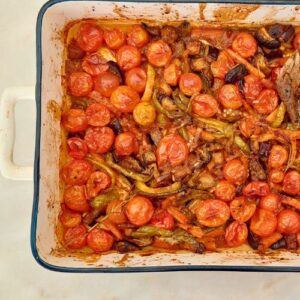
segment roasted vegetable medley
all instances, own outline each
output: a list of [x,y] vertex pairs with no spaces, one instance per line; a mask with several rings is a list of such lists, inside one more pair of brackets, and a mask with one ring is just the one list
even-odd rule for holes
[[260,252],[282,248],[292,250],[300,249],[300,29],[292,26],[276,24],[258,28],[235,28],[195,27],[186,22],[174,26],[149,24],[121,25],[105,24],[94,19],[72,23],[66,30],[65,39],[66,46],[63,79],[65,94],[61,123],[65,135],[62,142],[67,151],[66,159],[61,159],[61,177],[64,188],[62,207],[59,217],[64,247],[71,250],[86,249],[99,254],[113,249],[122,253],[151,249],[155,251],[185,250],[197,253],[247,245]]

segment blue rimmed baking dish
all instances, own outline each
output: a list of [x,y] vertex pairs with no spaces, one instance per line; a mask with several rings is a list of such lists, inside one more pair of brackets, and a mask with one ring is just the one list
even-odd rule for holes
[[139,19],[165,22],[172,21],[187,20],[200,24],[217,23],[221,25],[240,24],[260,25],[266,23],[280,22],[300,25],[299,1],[177,1],[109,1],[53,0],[46,3],[40,10],[37,21],[37,68],[36,101],[37,112],[34,187],[34,196],[31,231],[31,244],[33,256],[39,264],[51,270],[69,272],[139,272],[193,270],[227,270],[250,271],[300,271],[300,257],[298,253],[284,252],[262,256],[246,248],[241,249],[202,254],[186,253],[158,253],[147,256],[132,253],[128,255],[113,253],[100,256],[94,255],[80,256],[60,251],[56,236],[56,221],[60,205],[59,172],[60,138],[60,121],[49,107],[54,99],[59,105],[62,101],[63,92],[61,85],[61,68],[63,61],[63,49],[62,30],[68,22],[79,19],[87,18],[131,20]]

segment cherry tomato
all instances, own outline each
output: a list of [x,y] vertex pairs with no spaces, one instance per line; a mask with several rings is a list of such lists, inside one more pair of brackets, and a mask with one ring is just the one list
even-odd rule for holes
[[220,90],[218,96],[219,99],[224,108],[235,109],[237,109],[241,107],[242,105],[242,97],[238,89],[235,85],[231,84],[225,84]]
[[225,165],[223,169],[223,175],[228,182],[239,185],[243,183],[246,179],[248,176],[248,174],[246,166],[243,164],[241,160],[237,159],[233,159],[233,160],[228,161]]
[[224,201],[230,201],[234,198],[236,193],[236,189],[234,185],[227,181],[223,180],[219,182],[215,188],[215,189],[214,193],[217,198]]
[[270,152],[268,160],[268,165],[270,168],[274,168],[274,169],[282,167],[287,161],[288,159],[288,152],[283,146],[279,145],[273,145]]
[[298,195],[300,192],[300,174],[296,171],[292,170],[292,171],[287,172],[284,177],[283,184],[283,191],[288,194],[293,195]]
[[139,49],[133,46],[127,45],[123,45],[117,52],[116,56],[118,65],[119,65],[122,70],[127,71],[135,67],[138,67],[141,63],[141,54]]
[[62,172],[62,176],[65,182],[70,185],[82,185],[86,183],[92,171],[92,165],[88,162],[85,160],[72,160],[72,161],[63,166]]
[[95,86],[95,90],[101,93],[102,96],[107,97],[109,98],[113,92],[119,85],[120,84],[118,76],[110,72],[106,72],[96,77],[94,82]]
[[79,249],[84,247],[85,245],[86,247],[87,233],[87,228],[83,225],[81,224],[71,228],[68,228],[64,234],[64,238],[65,246],[71,249]]
[[278,96],[275,90],[271,89],[264,89],[259,95],[257,99],[256,100],[252,102],[254,108],[258,113],[263,114],[269,114],[275,110],[278,104]]
[[137,92],[140,93],[144,92],[146,84],[147,79],[147,75],[144,69],[138,67],[130,70],[125,73],[125,79],[126,85],[132,88]]
[[248,118],[243,118],[239,124],[239,128],[241,132],[244,136],[248,138],[252,136],[253,135],[258,135],[261,131],[261,129],[258,122],[259,121],[254,118],[250,117],[246,117]]
[[276,231],[277,223],[277,219],[273,212],[268,211],[270,210],[261,209],[257,209],[251,220],[250,227],[251,231],[257,235],[261,237],[265,237],[269,236],[275,232]]
[[229,219],[230,215],[230,210],[227,204],[224,202],[220,200],[213,199],[209,199],[207,200],[201,201],[197,207],[195,212],[198,222],[202,225],[209,227],[215,227],[223,225]]
[[186,142],[180,135],[176,134],[169,134],[161,139],[157,147],[156,154],[157,159],[157,163],[159,167],[170,164],[173,167],[180,165],[186,161],[188,157],[189,150]]
[[111,178],[105,173],[100,171],[96,171],[92,173],[89,178],[86,185],[87,189],[87,193],[89,198],[93,198],[97,196],[101,191],[106,189],[107,188],[111,185]]
[[259,207],[263,209],[268,210],[276,214],[278,213],[281,207],[281,202],[280,198],[277,194],[271,193],[269,193],[269,194],[261,198],[259,202]]
[[79,132],[85,130],[88,126],[88,121],[86,115],[84,111],[80,109],[70,109],[70,110],[62,115],[62,124],[65,129],[69,132],[76,133],[74,132]]
[[115,224],[122,224],[126,222],[127,220],[124,210],[124,201],[118,200],[114,200],[110,202],[109,203],[106,210],[106,215],[108,216],[108,220]]
[[173,230],[175,224],[173,216],[167,211],[162,209],[158,209],[157,211],[156,209],[151,219],[150,224],[155,225],[155,226],[169,230]]
[[295,234],[299,232],[300,232],[300,214],[295,211],[291,209],[283,209],[278,215],[278,220],[277,231],[283,234]]
[[163,75],[164,79],[167,83],[168,84],[172,86],[176,86],[178,83],[179,78],[182,72],[181,71],[180,67],[174,63],[172,63],[165,67]]
[[88,205],[86,189],[84,185],[75,185],[65,189],[64,196],[64,202],[67,207],[72,210],[78,212],[85,212],[89,210],[89,205]]
[[154,212],[154,208],[151,201],[147,198],[142,196],[133,196],[135,197],[131,198],[127,204],[125,209],[126,215],[129,220],[133,225],[140,226],[144,225],[150,221]]
[[133,117],[136,123],[143,126],[148,126],[155,122],[156,116],[156,112],[155,108],[151,103],[145,102],[139,102],[135,107],[133,111]]
[[281,183],[283,180],[285,175],[283,171],[274,169],[274,170],[269,171],[269,178],[271,182],[276,183]]
[[140,102],[140,98],[138,93],[133,89],[131,87],[125,86],[119,86],[112,94],[110,100],[114,107],[118,109],[120,112],[124,112],[124,113],[128,112],[132,112],[137,104]]
[[245,243],[247,239],[248,235],[248,229],[246,224],[241,222],[235,221],[234,221],[226,228],[225,235],[225,239],[228,246],[233,247],[237,247]]
[[243,190],[243,195],[247,196],[248,197],[258,196],[260,197],[268,195],[270,193],[270,189],[268,184],[266,182],[256,181],[252,181],[245,186]]
[[81,24],[77,33],[76,40],[78,44],[81,49],[87,52],[93,52],[97,50],[102,44],[103,40],[103,31],[97,26],[93,24],[89,23],[84,23],[82,24]]
[[295,36],[293,40],[293,45],[294,49],[299,50],[300,50],[300,32],[298,32]]
[[281,69],[281,67],[274,67],[276,68],[272,68],[271,75],[271,80],[275,83],[278,77],[279,73]]
[[211,117],[215,115],[218,111],[219,109],[218,104],[214,97],[208,94],[197,94],[199,95],[195,95],[192,99],[192,108],[193,112],[201,117]]
[[236,198],[230,202],[230,210],[232,217],[236,220],[240,222],[247,222],[252,217],[255,212],[256,208],[256,204],[252,201],[248,201],[245,197],[238,197]]
[[104,31],[104,35],[103,35],[106,45],[111,49],[118,49],[125,44],[126,40],[126,34],[118,29],[114,28],[115,29],[109,29]]
[[263,88],[263,87],[259,78],[254,75],[250,74],[244,77],[244,86],[243,90],[245,98],[251,102],[257,99]]
[[162,67],[166,65],[167,65],[171,58],[172,54],[171,48],[170,47],[167,43],[162,40],[157,40],[157,41],[150,43],[146,51],[146,55],[149,62],[153,65],[157,67]]
[[149,36],[147,32],[144,28],[139,25],[135,25],[130,29],[132,30],[128,33],[127,42],[128,44],[135,47],[140,48],[146,45],[149,41]]
[[118,135],[115,140],[115,151],[117,155],[121,156],[125,156],[133,154],[138,152],[138,142],[134,134],[130,132],[125,132]]
[[96,253],[102,252],[109,251],[112,247],[114,240],[111,234],[103,230],[98,228],[94,228],[88,233],[87,238],[87,245]]
[[110,121],[110,112],[107,107],[101,104],[97,103],[92,103],[86,110],[86,117],[87,115],[89,125],[94,126],[103,126],[107,125]]
[[93,81],[91,75],[85,72],[72,72],[70,76],[68,82],[68,86],[70,90],[72,95],[78,97],[86,96],[92,91],[93,87]]
[[213,74],[213,76],[222,79],[224,79],[228,71],[233,68],[235,64],[233,60],[225,51],[221,51],[218,57],[217,61],[212,62],[211,65],[211,70]]
[[88,128],[87,130],[84,138],[86,142],[90,152],[95,153],[103,154],[109,151],[114,142],[115,137],[112,129],[108,127],[97,127],[95,128]]
[[257,49],[257,43],[253,36],[251,34],[244,32],[242,32],[238,34],[233,41],[232,46],[233,50],[235,51],[243,57],[246,58],[248,58],[252,56],[256,53]]
[[75,159],[79,159],[79,160],[84,158],[88,151],[88,148],[85,142],[85,141],[80,138],[74,137],[67,139],[68,155]]
[[107,64],[106,60],[100,57],[97,53],[92,53],[94,54],[87,55],[83,60],[81,66],[84,71],[92,76],[96,76],[101,74],[105,72],[109,69],[109,65]]
[[62,208],[62,210],[59,216],[59,219],[64,226],[69,228],[74,227],[80,224],[82,219],[81,216],[81,214],[68,209],[63,203]]
[[190,96],[195,95],[193,94],[198,93],[201,91],[202,87],[202,83],[201,78],[197,75],[193,73],[185,73],[180,76],[179,83],[179,87],[180,89],[185,95]]

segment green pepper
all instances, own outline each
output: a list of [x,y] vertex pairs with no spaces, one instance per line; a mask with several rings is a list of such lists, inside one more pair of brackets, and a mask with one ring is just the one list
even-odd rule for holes
[[177,89],[172,93],[172,97],[174,101],[178,108],[185,112],[187,111],[188,103],[190,102],[186,101],[188,102],[184,101],[186,100],[185,98],[181,98],[179,95],[179,90]]
[[189,135],[185,127],[180,127],[178,130],[179,133],[182,137],[183,138],[187,141],[189,141]]
[[284,102],[281,102],[277,110],[276,116],[274,120],[271,124],[271,127],[278,128],[276,127],[280,127],[284,119],[286,111],[286,106]]
[[146,184],[140,181],[136,181],[135,186],[139,193],[153,197],[163,197],[177,193],[181,191],[182,186],[180,182],[176,182],[168,186],[163,187],[159,187],[155,188],[147,186]]
[[172,231],[161,228],[156,226],[147,225],[141,227],[130,235],[135,238],[148,237],[159,236],[163,236],[167,237],[168,236],[172,236]]
[[112,201],[115,200],[119,199],[119,193],[117,189],[111,189],[106,192],[99,195],[90,201],[90,206],[95,209],[100,210],[104,208],[105,208],[106,205]]
[[123,189],[127,191],[130,191],[132,188],[132,186],[128,179],[123,175],[122,174],[118,174],[117,178],[117,182],[121,187]]
[[228,137],[226,138],[232,137],[233,133],[233,127],[231,124],[224,122],[218,120],[213,118],[206,118],[198,117],[197,115],[196,119],[202,123],[218,131],[224,135],[224,137]]
[[237,134],[234,138],[234,142],[241,150],[243,152],[248,155],[249,153],[250,155],[250,149],[249,145],[239,136]]
[[146,175],[138,173],[136,173],[121,166],[117,164],[113,161],[113,158],[111,153],[108,153],[106,156],[106,163],[113,169],[118,171],[125,176],[142,182],[146,182],[149,181],[152,177],[152,175]]
[[188,202],[195,199],[200,200],[212,199],[214,197],[213,194],[210,193],[206,191],[194,189],[189,189],[186,195],[176,200],[176,204],[179,205],[184,205]]

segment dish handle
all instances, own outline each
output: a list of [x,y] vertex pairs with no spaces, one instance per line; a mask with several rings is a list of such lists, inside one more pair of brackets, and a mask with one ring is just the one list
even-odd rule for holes
[[26,86],[22,87],[14,87],[6,88],[3,93],[1,98],[0,109],[0,169],[3,176],[9,179],[18,180],[33,180],[33,166],[21,166],[14,163],[13,158],[13,153],[15,137],[15,106],[18,101],[27,100],[35,100],[35,88],[32,86]]

